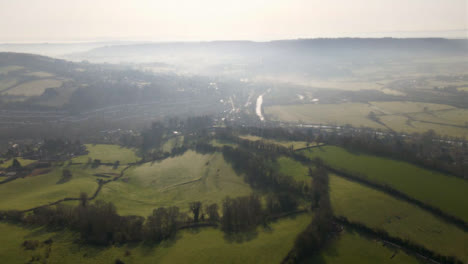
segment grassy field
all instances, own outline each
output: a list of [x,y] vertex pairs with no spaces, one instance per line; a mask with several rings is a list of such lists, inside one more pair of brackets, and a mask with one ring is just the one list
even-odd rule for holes
[[468,188],[468,182],[464,180],[428,170],[419,167],[408,163],[374,156],[349,152],[345,149],[333,146],[327,146],[319,148],[311,149],[302,152],[310,158],[321,157],[328,165],[362,175],[369,180],[381,184],[387,185],[404,193],[413,198],[417,199],[440,209],[447,213],[468,221],[468,203],[465,202]]
[[[359,103],[325,104],[278,105],[266,107],[264,110],[268,119],[291,122],[314,124],[344,125],[348,124],[357,127],[364,126],[373,128],[388,129],[384,126],[399,132],[412,133],[416,132],[422,133],[432,129],[438,134],[459,137],[468,137],[468,127],[454,127],[457,126],[466,126],[468,110],[464,109],[460,109],[447,105],[415,102],[395,101],[390,102],[370,102],[369,104]],[[380,124],[369,119],[368,116],[371,111],[374,112],[385,125]]]
[[[413,133],[423,133],[431,129],[435,132],[440,135],[446,135],[454,137],[468,138],[468,128],[464,128],[456,127],[448,125],[442,125],[412,120],[412,119],[408,120],[408,117],[403,116],[399,115],[388,115],[380,117],[380,120],[386,124],[386,125],[394,130],[410,134]],[[438,121],[433,119],[429,122],[436,122]],[[445,119],[442,123],[448,123]]]
[[[307,142],[303,141],[294,141],[278,140],[268,139],[252,135],[241,135],[240,138],[252,141],[257,141],[262,140],[268,143],[280,145],[288,148],[292,146],[294,148],[292,149],[297,149],[307,147]],[[312,142],[308,144],[310,145],[308,146],[313,146],[317,144],[313,142]]]
[[11,87],[12,87],[17,84],[17,80],[12,78],[13,79],[5,79],[1,81],[0,82],[0,92],[2,92],[2,91]]
[[10,95],[36,96],[38,96],[42,94],[47,88],[56,88],[61,86],[62,85],[62,81],[53,79],[45,79],[41,80],[38,80],[32,81],[25,83],[20,84],[9,90],[3,93]]
[[419,208],[397,199],[378,191],[336,176],[330,175],[330,196],[333,209],[335,215],[344,216],[353,221],[357,221],[373,228],[382,228],[387,231],[391,235],[411,240],[439,253],[443,254],[456,256],[465,262],[468,262],[468,234],[455,226],[446,223],[442,220]]
[[184,141],[184,136],[176,136],[178,137],[173,137],[166,141],[161,148],[163,152],[171,152],[171,151],[174,147],[178,147],[182,146],[182,145]]
[[122,147],[117,145],[99,144],[87,144],[85,145],[89,153],[86,155],[84,155],[73,158],[73,162],[80,163],[88,163],[88,158],[95,159],[100,159],[104,163],[113,163],[116,161],[120,161],[120,164],[125,164],[132,163],[136,162],[140,160],[140,158],[136,156],[135,150]]
[[454,109],[456,108],[448,105],[416,102],[400,101],[393,101],[391,102],[371,102],[371,104],[379,109],[385,113],[390,114],[394,114],[411,113],[420,112],[429,111],[437,111],[450,109]]
[[242,177],[238,176],[224,159],[221,153],[217,153],[206,155],[199,154],[188,150],[184,155],[166,159],[160,162],[148,163],[129,169],[121,180],[106,184],[98,198],[114,202],[119,213],[126,215],[132,214],[146,216],[150,214],[152,210],[158,207],[175,205],[185,211],[190,201],[201,201],[205,204],[216,202],[220,205],[221,201],[228,195],[232,197],[251,194],[251,187],[244,182]]
[[231,141],[216,139],[214,139],[210,141],[210,144],[214,146],[214,147],[218,147],[229,146],[235,148],[237,147],[237,144],[231,142]]
[[[283,219],[271,225],[271,230],[265,230],[259,227],[256,234],[252,234],[249,240],[240,242],[226,238],[219,229],[207,228],[196,230],[185,230],[178,233],[176,239],[164,242],[156,246],[138,244],[132,245],[101,247],[94,247],[82,245],[72,242],[78,236],[69,232],[63,232],[49,233],[39,229],[27,229],[4,223],[0,223],[0,258],[2,262],[10,264],[25,263],[30,260],[33,255],[38,256],[44,259],[47,247],[43,246],[35,250],[25,250],[20,246],[25,239],[43,241],[49,238],[54,240],[47,263],[91,263],[104,264],[113,263],[118,258],[127,263],[214,263],[279,263],[292,247],[296,236],[311,222],[311,215],[304,214],[293,218]],[[128,256],[124,256],[127,249],[132,253]]]
[[[36,162],[36,160],[32,160],[24,159],[20,157],[15,158],[19,161],[22,166],[25,166],[30,164]],[[13,159],[9,159],[9,160],[4,161],[4,163],[0,164],[0,168],[6,168],[12,165],[13,161]]]
[[37,77],[41,78],[52,77],[55,75],[47,72],[39,71],[35,71],[37,72],[30,72],[25,74],[25,75],[30,76]]
[[434,122],[453,125],[466,126],[466,122],[468,122],[467,115],[468,117],[468,109],[452,109],[445,111],[440,111],[425,113],[426,112],[413,114],[408,115],[417,120],[423,121]]
[[267,119],[311,124],[352,125],[357,127],[362,126],[385,129],[385,127],[367,118],[368,114],[372,111],[377,113],[381,113],[378,110],[367,104],[357,103],[343,103],[341,104],[313,104],[291,105],[281,105],[264,107],[264,111]]
[[[16,209],[21,210],[28,209],[36,206],[43,205],[67,197],[79,197],[80,192],[86,192],[90,196],[94,193],[98,186],[96,180],[99,178],[93,175],[97,173],[110,173],[119,174],[123,166],[116,169],[106,166],[101,166],[94,169],[86,167],[82,165],[73,165],[67,167],[54,167],[50,172],[33,176],[28,176],[24,178],[20,178],[5,184],[0,185],[0,210]],[[72,177],[70,181],[63,183],[58,183],[62,176],[62,170],[66,168],[72,172]]]
[[278,162],[279,167],[278,171],[283,174],[291,176],[297,181],[303,181],[311,185],[312,177],[308,176],[308,168],[297,161],[288,157],[283,156],[277,159],[277,164]]
[[24,68],[25,67],[13,65],[11,66],[0,67],[0,74],[8,74],[10,72],[20,70]]
[[306,263],[331,264],[340,264],[344,263],[349,264],[373,263],[392,264],[421,263],[414,257],[407,254],[403,251],[385,246],[381,242],[367,238],[356,232],[344,230],[339,236],[333,239],[321,253],[314,257],[309,259]]

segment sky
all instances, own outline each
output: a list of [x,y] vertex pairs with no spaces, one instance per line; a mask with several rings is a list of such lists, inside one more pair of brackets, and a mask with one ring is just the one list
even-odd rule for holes
[[0,0],[0,42],[55,42],[131,40],[138,41],[198,41],[221,40],[263,40],[330,37],[435,37],[468,37],[468,0],[230,0],[101,0]]

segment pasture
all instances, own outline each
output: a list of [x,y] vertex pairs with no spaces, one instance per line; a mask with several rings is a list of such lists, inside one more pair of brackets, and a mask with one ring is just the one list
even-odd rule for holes
[[293,159],[288,157],[283,156],[277,159],[277,161],[278,167],[279,165],[278,171],[283,174],[286,175],[291,176],[295,179],[294,180],[299,182],[301,181],[305,182],[310,185],[313,178],[308,175],[308,167]]
[[[466,127],[468,110],[440,104],[400,101],[393,101],[391,102],[369,102],[369,104],[359,103],[323,104],[278,105],[264,107],[264,109],[267,119],[278,121],[283,121],[304,124],[313,124],[334,125],[338,126],[349,125],[356,127],[364,126],[376,129],[391,129],[395,131],[407,133],[422,133],[431,129],[440,135],[445,135],[457,137],[468,137],[468,127]],[[369,117],[369,112],[374,112],[379,119],[381,123],[373,121]]]
[[[101,264],[113,263],[116,259],[120,259],[126,263],[243,263],[279,263],[286,255],[293,246],[296,236],[310,223],[312,216],[307,213],[293,218],[285,218],[271,224],[271,229],[257,228],[257,232],[241,237],[227,237],[219,229],[207,228],[179,231],[175,239],[162,242],[158,245],[130,244],[122,246],[94,247],[72,242],[80,235],[65,231],[49,233],[42,229],[28,229],[5,223],[0,223],[0,258],[5,263],[13,264],[26,263],[34,256],[39,256],[43,261],[48,247],[44,245],[35,250],[24,250],[21,246],[24,240],[36,240],[43,241],[49,238],[53,239],[49,257],[46,263],[94,263]],[[132,252],[126,256],[125,251]]]
[[343,263],[350,264],[373,263],[392,264],[413,264],[421,263],[414,257],[407,254],[403,251],[383,245],[382,242],[366,237],[356,232],[345,229],[341,234],[336,237],[332,238],[331,242],[326,246],[324,250],[315,256],[309,259],[307,263],[339,264]]
[[36,80],[24,83],[22,83],[2,93],[10,95],[35,96],[38,96],[42,94],[47,88],[57,88],[61,86],[63,82],[59,80],[51,79],[42,79],[40,80]]
[[447,213],[462,219],[468,222],[468,203],[465,202],[468,188],[468,181],[426,169],[404,162],[358,153],[352,153],[342,148],[334,146],[324,146],[326,147],[304,150],[302,153],[312,159],[318,157],[331,166],[340,169],[353,173],[370,181],[383,185],[387,185],[411,197],[440,209]]
[[[26,166],[32,163],[36,162],[36,160],[22,159],[24,158],[18,157],[17,158],[16,158],[18,161],[22,166]],[[7,168],[12,165],[14,159],[9,159],[0,164],[0,168]]]
[[177,206],[182,210],[187,210],[189,202],[200,201],[205,204],[217,202],[220,207],[223,199],[227,196],[236,197],[250,194],[252,191],[249,185],[245,183],[242,177],[237,175],[229,164],[225,162],[221,153],[203,155],[188,150],[185,154],[153,163],[149,162],[127,170],[123,178],[118,181],[105,185],[98,198],[113,202],[116,206],[119,213],[123,215],[136,215],[147,216],[157,207]]
[[[95,192],[98,186],[97,181],[98,177],[94,176],[94,174],[112,173],[114,175],[118,175],[123,167],[115,169],[109,166],[101,166],[97,168],[89,168],[83,165],[73,165],[71,166],[54,166],[50,171],[43,174],[39,174],[34,176],[31,175],[24,178],[19,178],[10,182],[0,185],[0,210],[8,210],[12,209],[23,210],[57,201],[66,197],[79,197],[81,192],[85,192],[90,196]],[[71,170],[72,176],[69,181],[61,183],[62,171],[64,168]]]
[[367,117],[371,111],[378,113],[380,113],[377,109],[373,109],[371,105],[359,103],[343,103],[339,104],[313,104],[291,105],[283,105],[267,106],[263,108],[267,119],[279,121],[284,121],[305,124],[321,124],[338,125],[338,126],[347,124],[358,127],[363,126],[367,127],[385,129],[385,127],[371,120]]
[[468,234],[457,227],[447,223],[435,216],[417,207],[370,188],[334,175],[330,175],[330,197],[334,214],[338,216],[346,216],[349,220],[360,222],[372,228],[381,228],[387,231],[390,235],[413,241],[441,254],[453,255],[464,261],[468,261]]
[[[303,141],[291,141],[283,140],[269,139],[257,136],[251,135],[240,135],[239,138],[251,141],[258,141],[262,140],[267,143],[280,145],[288,148],[292,146],[293,149],[298,149],[308,147],[307,142]],[[310,141],[309,146],[313,146],[317,143],[311,142]]]
[[136,155],[135,150],[123,147],[117,145],[103,144],[85,144],[86,148],[89,153],[86,155],[77,156],[71,160],[75,163],[88,163],[88,158],[101,160],[102,163],[114,163],[115,161],[119,161],[121,165],[125,164],[134,163],[141,159]]

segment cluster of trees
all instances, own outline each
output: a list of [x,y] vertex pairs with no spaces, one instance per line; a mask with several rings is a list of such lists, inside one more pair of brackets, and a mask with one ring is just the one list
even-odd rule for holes
[[245,174],[245,181],[250,184],[254,188],[279,192],[286,192],[298,195],[303,195],[307,193],[308,188],[306,184],[302,182],[296,182],[293,177],[279,173],[275,168],[273,157],[271,158],[272,152],[264,155],[242,148],[234,148],[227,146],[223,146],[222,151],[225,160],[231,163],[234,170],[241,174]]
[[329,235],[333,230],[333,213],[331,207],[328,186],[328,174],[324,167],[318,167],[315,171],[309,170],[309,172],[313,177],[312,185],[313,195],[312,206],[315,210],[315,214],[312,221],[303,232],[298,235],[295,242],[294,247],[283,261],[283,263],[298,263],[308,257],[311,256],[320,250],[324,245]]
[[257,195],[253,194],[248,196],[234,198],[226,197],[223,202],[222,208],[223,212],[223,216],[221,222],[221,228],[225,233],[243,232],[255,229],[255,227],[263,221],[263,212],[260,199]]
[[350,126],[344,126],[339,129],[318,127],[296,128],[268,127],[237,127],[219,128],[217,133],[221,135],[251,134],[266,138],[297,141],[318,142],[345,147],[354,151],[361,151],[376,155],[383,156],[414,163],[427,168],[442,171],[463,178],[468,178],[468,142],[464,139],[437,135],[434,131],[430,130],[424,133],[414,133],[410,135],[386,131],[381,131],[369,128],[354,128]]
[[58,138],[59,139],[47,139],[40,143],[36,144],[27,144],[19,146],[11,147],[7,149],[3,156],[7,158],[11,158],[19,156],[30,159],[43,160],[66,160],[72,157],[79,155],[83,155],[87,154],[86,147],[79,141],[66,140]]

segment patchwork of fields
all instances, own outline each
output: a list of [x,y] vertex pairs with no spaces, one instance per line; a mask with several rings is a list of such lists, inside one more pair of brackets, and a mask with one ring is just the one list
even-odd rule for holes
[[[467,122],[468,110],[445,105],[437,104],[414,102],[394,101],[396,102],[369,102],[368,104],[360,103],[322,104],[277,105],[265,107],[264,110],[267,118],[271,120],[282,121],[305,124],[324,124],[340,126],[349,125],[356,127],[364,126],[376,129],[389,129],[400,132],[409,133],[417,132],[422,133],[432,129],[438,134],[464,138],[468,137],[468,131]],[[372,111],[378,120],[373,120],[368,117]]]
[[413,241],[441,254],[451,255],[455,256],[464,261],[468,261],[468,233],[415,206],[378,191],[330,174],[330,193],[331,201],[334,213],[338,216],[344,216],[351,221],[362,223],[372,228],[380,228],[386,230],[390,235],[406,239]]
[[148,163],[129,169],[121,180],[105,185],[99,197],[104,200],[113,202],[116,206],[119,213],[125,215],[135,215],[148,216],[154,208],[165,206],[177,206],[182,210],[188,210],[189,202],[200,201],[204,204],[215,203],[220,204],[226,196],[236,197],[250,194],[252,191],[249,185],[243,181],[243,178],[235,173],[229,164],[225,162],[221,153],[203,155],[188,150],[184,155],[166,159],[160,162]]
[[417,166],[404,162],[368,155],[356,153],[352,153],[342,148],[333,146],[323,147],[305,150],[302,152],[311,159],[318,157],[322,159],[329,165],[355,174],[366,179],[383,185],[387,185],[411,197],[429,204],[461,219],[468,222],[468,205],[465,201],[468,188],[468,182],[458,178],[421,168]]
[[[19,245],[26,239],[37,239],[42,241],[51,237],[55,240],[47,263],[59,263],[64,260],[83,263],[108,263],[109,259],[122,259],[126,263],[152,263],[156,259],[162,263],[187,263],[225,262],[228,258],[232,263],[279,263],[292,247],[296,237],[310,222],[312,216],[305,214],[289,219],[284,219],[272,224],[272,230],[265,230],[259,226],[256,234],[247,234],[237,237],[226,237],[220,229],[207,228],[180,231],[175,240],[166,241],[158,245],[130,245],[99,248],[79,245],[73,242],[79,235],[66,231],[55,233],[37,229],[28,229],[0,222],[0,232],[5,235],[0,238],[0,258],[13,263],[23,263],[35,255],[45,256],[47,245],[33,251],[25,251]],[[190,201],[200,201],[204,204],[221,203],[226,196],[236,197],[250,194],[254,191],[232,168],[224,159],[222,153],[200,154],[190,150],[182,155],[156,162],[132,165],[119,180],[104,185],[97,198],[114,203],[119,214],[147,216],[157,207],[178,206],[181,211],[187,211]],[[459,228],[444,221],[424,210],[379,191],[330,174],[330,196],[334,213],[373,228],[382,228],[391,235],[412,241],[441,254],[451,255],[468,262],[468,234]],[[72,165],[55,164],[48,172],[15,180],[0,186],[0,210],[18,209],[22,210],[49,203],[67,197],[78,197],[80,192],[86,192],[90,197],[97,189],[97,179],[115,178],[129,164],[139,160],[134,150],[114,145],[87,145],[89,154],[75,157]],[[331,166],[361,175],[368,180],[387,185],[456,216],[466,220],[468,210],[464,201],[468,187],[466,181],[431,171],[403,162],[362,154],[349,152],[341,148],[330,145],[299,151],[310,158],[320,157]],[[323,250],[309,261],[321,263],[361,263],[358,261],[381,263],[418,263],[417,259],[400,250],[384,246],[380,242],[345,229],[339,236],[332,239]],[[273,167],[281,173],[310,184],[313,180],[308,174],[308,167],[289,157],[283,156],[276,159]],[[113,163],[118,159],[121,165],[117,168],[104,165],[94,168],[88,163],[88,158],[99,159],[104,163]],[[69,169],[73,176],[68,182],[60,183],[63,169]],[[293,142],[283,141],[278,143],[285,146],[304,147],[305,142]],[[178,145],[181,139],[174,138],[169,144],[173,146]],[[263,138],[244,135],[245,139],[258,140]],[[24,165],[34,161],[18,159]],[[10,160],[3,163],[3,168],[12,164]],[[127,250],[131,251],[131,255],[124,254]],[[77,202],[65,202],[72,205]]]
[[366,237],[356,232],[345,230],[338,237],[332,238],[332,240],[322,252],[316,256],[308,260],[307,263],[340,264],[344,263],[351,264],[371,263],[394,264],[416,264],[421,262],[413,256],[409,255],[403,251],[395,248],[389,247],[380,242]]
[[[43,246],[35,250],[25,250],[20,246],[24,240],[35,240],[44,241],[52,237],[53,241],[47,263],[113,263],[116,259],[120,259],[126,263],[248,263],[279,263],[290,250],[296,237],[310,222],[312,215],[304,214],[293,218],[283,219],[271,224],[271,229],[258,228],[256,233],[249,234],[250,236],[226,239],[223,232],[218,229],[209,228],[179,231],[176,238],[157,245],[134,244],[121,246],[95,247],[78,244],[73,242],[78,235],[68,232],[56,232],[50,233],[40,229],[30,229],[0,222],[0,259],[5,263],[13,264],[25,263],[35,256],[44,259],[47,251],[48,246]],[[126,255],[127,250],[132,254]]]

